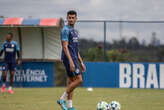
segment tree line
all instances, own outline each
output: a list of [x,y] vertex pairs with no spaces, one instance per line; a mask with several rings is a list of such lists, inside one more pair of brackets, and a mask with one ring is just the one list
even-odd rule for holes
[[[141,42],[140,43],[136,36],[132,37],[128,40],[127,40],[124,38],[117,40],[113,40],[113,42],[106,42],[106,53],[107,61],[112,62],[163,62],[164,60],[164,44],[160,44],[160,40],[155,37],[157,36],[152,36],[151,40],[149,44],[146,44],[146,41],[144,40]],[[80,52],[85,61],[104,61],[104,42],[100,41],[95,41],[91,39],[80,39],[79,48],[80,48]]]

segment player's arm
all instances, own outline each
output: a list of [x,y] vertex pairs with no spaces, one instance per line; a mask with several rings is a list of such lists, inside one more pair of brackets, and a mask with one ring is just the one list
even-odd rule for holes
[[86,70],[86,68],[84,64],[81,56],[79,52],[78,53],[78,59],[82,68],[82,72],[85,72]]
[[75,71],[75,66],[70,54],[68,47],[68,41],[62,41],[62,44],[64,52],[68,59],[70,63],[70,67],[71,71]]
[[69,51],[68,46],[69,30],[70,29],[63,29],[61,33],[61,38],[63,50],[70,63],[70,67],[71,71],[75,71],[75,66]]
[[78,53],[78,59],[81,65],[82,62],[83,64],[83,61],[81,57],[79,51]]
[[19,61],[21,59],[20,55],[20,51],[17,51],[17,56]]
[[21,64],[21,60],[20,51],[17,51],[18,63],[19,66]]
[[3,52],[3,50],[1,50],[0,53],[0,58],[2,56]]
[[0,54],[0,58],[2,56],[4,49],[4,42],[1,47]]
[[21,63],[21,59],[20,50],[18,44],[16,42],[16,51],[18,59],[18,65],[22,64]]

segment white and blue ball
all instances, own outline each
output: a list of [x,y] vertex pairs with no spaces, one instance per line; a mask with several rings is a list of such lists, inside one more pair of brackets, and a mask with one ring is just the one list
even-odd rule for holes
[[97,110],[109,110],[109,108],[108,103],[104,101],[100,101],[97,105]]
[[121,106],[119,102],[115,101],[111,101],[109,104],[109,110],[121,110]]

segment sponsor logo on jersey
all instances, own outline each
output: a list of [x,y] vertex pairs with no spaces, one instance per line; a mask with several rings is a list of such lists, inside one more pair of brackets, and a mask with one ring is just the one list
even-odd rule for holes
[[73,37],[73,42],[78,42],[78,37]]
[[14,48],[6,48],[6,52],[14,52]]

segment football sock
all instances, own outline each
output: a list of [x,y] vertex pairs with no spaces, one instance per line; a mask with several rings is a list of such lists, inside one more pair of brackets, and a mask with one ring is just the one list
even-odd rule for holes
[[12,86],[9,86],[8,90],[12,90]]
[[2,86],[6,86],[5,82],[4,84],[3,82]]
[[72,100],[68,100],[68,108],[72,108]]
[[66,100],[66,99],[68,95],[65,91],[62,96],[61,95],[60,99],[65,100]]

